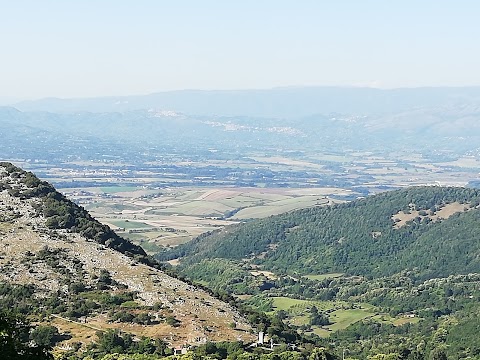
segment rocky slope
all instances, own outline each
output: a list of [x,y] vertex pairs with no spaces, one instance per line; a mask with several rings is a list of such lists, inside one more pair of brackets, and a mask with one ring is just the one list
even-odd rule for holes
[[[72,338],[66,342],[92,342],[96,331],[114,328],[136,335],[162,339],[173,345],[202,343],[207,340],[251,340],[250,327],[241,315],[231,306],[213,297],[204,291],[170,276],[151,266],[142,249],[119,237],[92,218],[81,208],[65,199],[46,183],[40,181],[32,175],[7,163],[0,163],[0,284],[12,284],[32,285],[35,290],[31,299],[18,299],[26,302],[31,301],[35,314],[39,314],[62,331],[70,331]],[[149,319],[143,323],[121,320],[114,317],[117,312],[129,313],[130,317],[142,314]],[[105,296],[109,298],[132,298],[114,307],[105,305]],[[91,311],[79,311],[85,303],[91,304]],[[92,233],[92,229],[100,230],[103,234]],[[0,294],[0,299],[5,298],[5,294]]]

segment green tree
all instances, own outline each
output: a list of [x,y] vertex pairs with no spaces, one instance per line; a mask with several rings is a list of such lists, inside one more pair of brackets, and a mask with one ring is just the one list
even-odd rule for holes
[[101,352],[108,353],[123,353],[125,348],[125,342],[119,331],[117,330],[108,329],[107,331],[103,332],[97,332],[98,342],[97,346]]
[[28,321],[23,317],[1,311],[0,314],[0,353],[3,359],[16,360],[49,360],[53,359],[48,347],[42,346],[31,346],[29,342],[29,334],[31,327]]
[[49,347],[55,345],[55,340],[59,335],[58,329],[54,326],[44,326],[40,325],[33,330],[30,335],[30,339],[37,345],[40,346]]
[[438,347],[433,349],[430,353],[429,356],[429,360],[447,360],[447,356],[445,350],[446,349],[442,346],[443,347]]
[[325,348],[321,347],[319,348],[314,348],[310,355],[309,354],[308,360],[333,360],[334,358],[334,356],[328,352]]

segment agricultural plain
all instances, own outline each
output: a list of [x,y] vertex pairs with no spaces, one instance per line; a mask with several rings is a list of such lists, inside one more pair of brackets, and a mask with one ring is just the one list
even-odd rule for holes
[[114,186],[79,188],[64,188],[63,193],[86,208],[93,216],[109,226],[119,234],[139,244],[152,254],[159,251],[163,247],[173,247],[186,242],[205,232],[214,230],[224,226],[256,218],[261,218],[306,207],[323,206],[341,201],[331,197],[351,195],[351,191],[339,188],[303,188],[299,189],[279,188],[226,188],[186,187],[176,188],[172,187],[160,188],[124,186]]

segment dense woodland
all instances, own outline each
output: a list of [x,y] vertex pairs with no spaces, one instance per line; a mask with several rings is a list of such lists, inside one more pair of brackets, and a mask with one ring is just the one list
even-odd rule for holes
[[[424,279],[454,274],[480,271],[480,260],[477,255],[480,250],[480,243],[477,236],[477,225],[480,218],[480,210],[476,208],[480,200],[480,191],[475,189],[436,187],[417,187],[404,190],[387,192],[361,200],[329,207],[318,207],[296,211],[243,224],[201,236],[191,242],[159,255],[159,259],[184,257],[184,264],[197,263],[203,259],[219,258],[237,260],[251,257],[254,264],[262,265],[264,269],[293,275],[316,274],[335,272],[373,277],[391,275],[405,269],[420,269],[419,278]],[[457,213],[443,221],[432,221],[428,215],[433,215],[445,205],[454,202],[463,203],[465,212]],[[394,228],[395,222],[392,217],[400,211],[408,213],[416,210],[420,214],[400,228]]]

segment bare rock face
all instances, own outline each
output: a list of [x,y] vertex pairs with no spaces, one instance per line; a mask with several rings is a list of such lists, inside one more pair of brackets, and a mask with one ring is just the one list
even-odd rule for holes
[[[207,341],[232,340],[252,341],[251,329],[247,322],[233,307],[213,297],[204,291],[168,275],[148,259],[141,248],[120,237],[94,219],[83,209],[72,203],[57,192],[51,185],[8,163],[0,163],[0,283],[14,285],[31,285],[36,288],[30,301],[39,308],[36,313],[47,314],[46,321],[53,324],[63,331],[69,331],[73,337],[66,343],[78,341],[85,343],[95,340],[94,333],[98,330],[117,329],[136,335],[162,339],[172,345],[195,344]],[[128,314],[128,320],[122,320],[118,313]],[[86,311],[80,304],[89,304]]]

